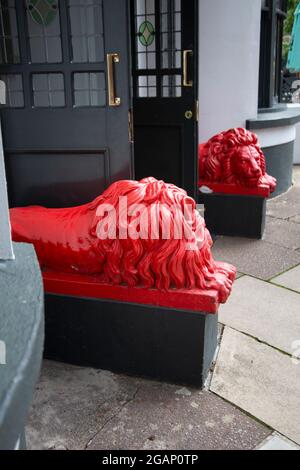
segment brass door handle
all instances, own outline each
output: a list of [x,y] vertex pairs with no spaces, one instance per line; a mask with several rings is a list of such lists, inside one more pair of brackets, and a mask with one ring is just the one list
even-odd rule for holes
[[188,80],[188,58],[189,54],[193,54],[193,51],[191,50],[184,50],[183,53],[183,86],[186,87],[191,87],[193,86],[193,82],[192,80]]
[[108,54],[107,55],[107,62],[108,84],[108,92],[109,106],[114,106],[112,107],[120,106],[121,102],[121,98],[115,96],[115,85],[114,68],[114,64],[116,64],[120,62],[120,58],[118,53],[110,53]]

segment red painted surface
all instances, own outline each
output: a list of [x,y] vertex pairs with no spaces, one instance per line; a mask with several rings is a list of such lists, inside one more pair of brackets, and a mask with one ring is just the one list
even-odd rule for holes
[[99,299],[106,299],[149,305],[150,305],[201,312],[205,312],[213,314],[218,311],[219,303],[219,293],[215,290],[185,289],[175,289],[163,291],[156,289],[151,289],[140,287],[116,286],[117,285],[104,284],[95,276],[62,273],[55,271],[44,271],[43,275],[45,292],[49,293]]
[[[77,274],[90,276],[96,275],[100,297],[106,293],[107,285],[118,286],[122,289],[135,288],[155,289],[164,293],[156,295],[160,298],[169,290],[172,295],[175,290],[216,290],[218,302],[225,302],[230,294],[236,270],[233,266],[214,262],[211,253],[211,238],[203,220],[196,209],[195,201],[187,196],[186,191],[150,177],[139,182],[128,180],[115,182],[100,196],[91,203],[72,208],[56,209],[48,209],[38,206],[10,209],[13,241],[34,243],[42,271],[56,271],[59,280],[61,273]],[[157,239],[150,236],[151,231],[150,222],[152,212],[159,211]],[[171,224],[170,239],[164,239],[163,234],[162,214],[168,216]],[[189,227],[188,238],[184,233],[180,239],[176,239],[174,228],[177,224]],[[109,231],[111,238],[99,239],[99,234]],[[138,227],[140,232],[136,238],[129,231]],[[120,197],[126,197],[127,204],[126,211],[122,205]],[[79,283],[76,283],[78,295],[83,295]],[[192,208],[184,218],[185,207]],[[136,204],[142,204],[138,212]],[[148,227],[148,238],[144,236]],[[124,239],[124,226],[127,231]],[[51,286],[57,286],[53,280]],[[51,288],[47,282],[46,289]],[[176,208],[176,218],[173,212]],[[113,229],[115,221],[115,234]]]
[[265,157],[259,146],[257,136],[253,133],[242,128],[228,130],[217,135],[212,138],[207,142],[199,146],[199,188],[206,187],[216,193],[248,195],[255,195],[264,197],[268,197],[276,189],[276,179],[266,173]]

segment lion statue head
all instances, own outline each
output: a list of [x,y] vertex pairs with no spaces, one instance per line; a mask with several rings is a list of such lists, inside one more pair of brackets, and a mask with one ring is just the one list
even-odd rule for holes
[[128,180],[115,182],[100,196],[90,203],[77,207],[61,209],[48,209],[38,206],[10,209],[13,240],[34,243],[42,269],[58,270],[67,272],[98,275],[103,282],[117,285],[140,286],[162,290],[177,289],[218,289],[220,302],[225,302],[231,290],[236,271],[232,265],[214,262],[211,252],[212,241],[203,219],[197,210],[195,201],[189,197],[185,191],[171,184],[167,184],[152,177],[138,181]]
[[199,175],[201,181],[211,183],[224,183],[253,188],[262,185],[269,186],[270,192],[274,191],[276,187],[276,179],[266,173],[265,157],[259,145],[257,136],[253,133],[242,128],[237,128],[225,131],[213,137],[202,146],[199,157]]

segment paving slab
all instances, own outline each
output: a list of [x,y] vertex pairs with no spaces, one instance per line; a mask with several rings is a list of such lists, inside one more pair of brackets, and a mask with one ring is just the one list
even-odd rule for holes
[[45,361],[30,415],[27,430],[27,444],[30,449],[150,449],[158,450],[176,449],[180,450],[201,449],[253,449],[272,432],[268,428],[245,414],[235,407],[210,392],[206,392],[179,386],[166,384],[114,374],[108,372]]
[[298,215],[293,217],[292,217],[288,220],[290,221],[297,224],[300,224],[300,215]]
[[134,449],[161,450],[218,450],[241,449],[253,449],[253,442],[258,440],[258,435],[269,434],[270,430],[248,417],[224,401],[209,392],[201,392],[188,389],[159,384],[148,383],[143,386],[133,401],[97,435],[88,449],[111,449],[115,450],[120,448],[128,450]]
[[289,356],[274,349],[244,334],[225,326],[218,358],[211,384],[211,390],[215,393],[239,407],[296,443],[300,445],[300,409],[299,405],[300,387],[300,363],[292,360]]
[[293,170],[293,182],[295,186],[300,186],[300,165],[298,164],[299,165],[294,165]]
[[[300,265],[298,265],[298,266],[287,271],[279,276],[275,277],[271,282],[277,285],[278,285],[291,289],[300,293]],[[300,305],[299,307],[299,316],[300,314]]]
[[215,259],[225,261],[234,264],[240,273],[247,274],[265,280],[270,279],[292,267],[297,266],[300,262],[300,252],[296,251],[270,243],[266,241],[235,237],[222,237],[218,236],[214,244],[212,250]]
[[136,379],[128,380],[122,376],[116,377],[109,372],[77,367],[65,364],[48,361],[44,361],[40,380],[37,386],[32,407],[29,416],[28,425],[26,431],[27,447],[34,450],[57,449],[63,448],[72,450],[83,449],[104,424],[119,412],[124,404],[133,398],[137,389],[137,383]]
[[244,276],[236,281],[231,295],[226,304],[221,306],[219,310],[219,320],[221,323],[252,336],[272,346],[292,355],[296,349],[294,347],[295,341],[300,340],[300,294],[291,291],[248,276]]
[[300,184],[299,186],[295,186],[285,193],[284,194],[273,199],[268,200],[267,205],[267,215],[272,217],[284,219],[288,219],[295,216],[300,214]]
[[265,233],[263,237],[263,240],[277,245],[295,250],[300,249],[300,224],[285,220],[279,219],[272,217],[266,217],[266,226]]
[[291,451],[292,450],[300,450],[300,446],[297,445],[288,439],[281,435],[277,433],[274,433],[266,439],[256,450],[276,451],[281,450]]

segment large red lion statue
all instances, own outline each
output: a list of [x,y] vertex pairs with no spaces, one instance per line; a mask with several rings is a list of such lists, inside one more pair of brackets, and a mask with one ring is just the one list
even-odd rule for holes
[[[214,262],[211,253],[211,238],[204,221],[197,210],[195,201],[187,196],[186,192],[171,184],[167,184],[150,177],[139,182],[130,180],[115,182],[100,196],[90,203],[72,208],[50,209],[38,206],[10,209],[13,240],[19,242],[29,242],[34,244],[41,268],[67,272],[99,275],[103,282],[117,285],[140,286],[159,289],[215,289],[219,291],[220,302],[225,302],[231,290],[236,271],[234,267],[228,264]],[[172,221],[169,240],[163,237],[163,218]],[[177,240],[174,230],[175,224],[187,227],[187,233]],[[150,236],[148,232],[153,220],[158,221],[156,236]],[[191,208],[188,217],[184,216],[185,207]],[[124,196],[128,205],[126,215],[124,207]],[[126,236],[126,223],[128,227],[128,236]],[[150,218],[157,213],[157,218]]]
[[207,183],[219,183],[232,184],[249,188],[253,188],[261,186],[267,186],[271,194],[276,189],[276,179],[266,173],[265,157],[259,145],[257,136],[253,133],[243,128],[237,128],[225,131],[213,137],[199,148],[199,176],[200,184]]

